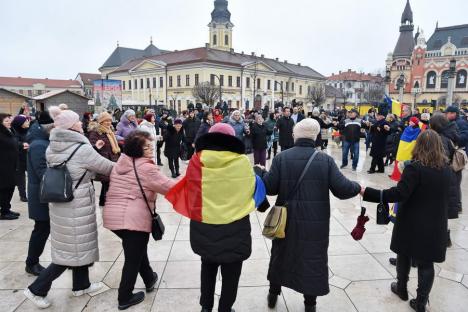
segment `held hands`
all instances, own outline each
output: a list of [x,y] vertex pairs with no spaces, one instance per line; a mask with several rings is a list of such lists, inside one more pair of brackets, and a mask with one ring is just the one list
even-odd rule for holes
[[361,188],[360,195],[363,196],[364,196],[364,192],[365,194],[366,187],[361,186]]
[[389,129],[391,128],[387,125],[384,125],[384,129],[387,131],[391,130]]
[[27,143],[23,143],[23,148],[24,150],[28,150],[29,148],[29,144]]
[[98,140],[95,145],[98,150],[99,148],[99,150],[103,147],[105,146],[105,142],[102,140]]

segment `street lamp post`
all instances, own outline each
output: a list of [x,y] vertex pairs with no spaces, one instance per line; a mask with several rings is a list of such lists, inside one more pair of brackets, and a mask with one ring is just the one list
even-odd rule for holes
[[403,103],[404,87],[404,82],[405,78],[403,73],[401,73],[397,81],[397,87],[399,90],[399,102],[402,103]]
[[391,72],[389,67],[386,68],[385,85],[385,92],[388,96],[390,92],[390,90]]
[[448,87],[447,102],[447,106],[449,106],[453,105],[453,99],[454,85],[454,81],[456,70],[456,60],[451,58],[449,68],[448,83]]

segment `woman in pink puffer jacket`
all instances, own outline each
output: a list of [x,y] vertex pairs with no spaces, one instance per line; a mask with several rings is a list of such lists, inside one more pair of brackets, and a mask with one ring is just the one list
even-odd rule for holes
[[115,166],[110,177],[110,185],[103,213],[104,227],[112,231],[122,239],[125,259],[118,295],[119,309],[125,309],[143,301],[145,296],[144,292],[133,293],[134,286],[139,272],[145,284],[147,293],[154,289],[158,277],[149,264],[147,252],[147,247],[152,227],[152,217],[138,184],[134,169],[134,164],[151,209],[155,209],[155,204],[158,193],[164,195],[177,182],[167,178],[154,163],[153,151],[154,145],[149,134],[141,131],[135,131],[127,137],[123,153]]

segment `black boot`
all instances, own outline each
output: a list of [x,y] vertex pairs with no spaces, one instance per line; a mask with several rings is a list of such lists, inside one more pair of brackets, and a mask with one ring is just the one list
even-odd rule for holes
[[389,263],[394,266],[396,266],[397,260],[396,258],[392,257],[390,258],[389,259]]
[[391,291],[400,297],[403,301],[407,301],[408,297],[407,284],[409,279],[410,265],[411,259],[405,256],[397,255],[396,267],[397,277],[397,282],[391,284]]
[[391,285],[391,291],[395,294],[399,296],[401,300],[406,301],[409,299],[408,296],[408,292],[406,283],[394,282]]
[[133,295],[128,301],[120,303],[119,301],[118,309],[121,310],[125,310],[131,307],[140,303],[144,300],[145,296],[144,292],[138,292],[134,294]]
[[268,302],[268,306],[270,309],[274,309],[276,306],[277,301],[278,297],[279,296],[271,293],[269,293],[267,298]]
[[305,312],[316,312],[316,306],[305,305]]
[[149,284],[144,286],[146,287],[146,292],[148,293],[154,291],[155,286],[158,280],[158,276],[156,272],[153,272],[153,281]]
[[410,307],[414,310],[418,312],[426,312],[425,306],[426,307],[428,301],[428,297],[424,298],[418,296],[417,299],[411,299],[409,303]]
[[418,279],[417,298],[410,301],[410,305],[415,311],[420,312],[425,312],[426,310],[425,308],[429,300],[429,295],[432,288],[435,273],[433,263],[422,262],[418,261]]
[[447,235],[448,235],[447,239],[448,239],[447,243],[447,247],[450,247],[448,248],[452,247],[452,243],[450,235],[450,230],[449,229]]

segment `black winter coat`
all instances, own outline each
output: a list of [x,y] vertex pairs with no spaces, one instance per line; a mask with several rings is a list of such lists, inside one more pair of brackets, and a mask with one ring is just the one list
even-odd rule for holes
[[272,133],[272,132],[268,130],[266,125],[264,124],[260,126],[258,123],[253,123],[251,127],[250,128],[250,132],[252,143],[253,150],[254,149],[260,150],[263,149],[267,149],[267,142]]
[[29,130],[21,127],[13,128],[13,132],[18,143],[19,147],[19,160],[17,164],[17,168],[15,168],[19,171],[26,171],[26,160],[28,152],[28,149],[23,149],[23,144],[26,143],[27,139],[26,138]]
[[386,148],[387,138],[391,130],[385,130],[384,127],[385,125],[389,126],[387,122],[383,119],[384,120],[376,121],[370,128],[370,132],[372,135],[372,140],[371,138],[372,145],[370,153],[370,156],[375,157],[384,157],[386,154]]
[[[442,169],[435,169],[423,166],[419,163],[414,161],[405,167],[400,182],[394,187],[383,191],[383,201],[391,203],[398,202],[398,210],[391,241],[391,250],[396,253],[411,257],[417,260],[440,263],[445,261],[447,242],[448,219],[447,219],[450,182],[452,171],[448,166]],[[380,202],[380,191],[372,188],[366,188],[363,200],[374,202]]]
[[211,127],[211,125],[205,122],[202,122],[198,130],[196,135],[195,140],[195,141],[199,140],[197,139],[210,131],[209,130]]
[[0,124],[0,185],[0,189],[5,188],[10,188],[16,186],[15,179],[15,175],[19,160],[19,145],[14,133],[7,129],[7,128]]
[[288,198],[314,150],[315,141],[307,139],[299,139],[293,148],[283,152],[276,156],[268,173],[264,172],[263,177],[268,195],[278,195],[277,204],[283,204],[288,200],[288,211],[285,239],[273,239],[268,277],[271,283],[290,288],[303,294],[321,296],[329,294],[328,271],[328,255],[330,216],[330,190],[337,198],[344,199],[353,197],[359,194],[361,188],[358,184],[347,179],[339,170],[333,158],[321,152],[314,159],[297,192],[292,198]]
[[[242,219],[229,224],[216,225],[203,223],[195,221],[191,221],[190,226],[190,240],[192,249],[196,254],[200,255],[202,260],[208,261],[214,263],[229,263],[242,261],[248,259],[251,253],[251,227],[248,215]],[[243,143],[235,137],[223,134],[213,133],[201,137],[196,141],[196,148],[197,152],[205,150],[228,151],[240,154],[245,154],[245,147]]]
[[27,159],[28,181],[28,185],[27,189],[28,193],[28,206],[29,218],[38,221],[49,221],[49,209],[48,204],[44,204],[40,202],[40,183],[47,168],[46,151],[49,145],[49,136],[45,131],[43,127],[37,123],[32,124],[29,131],[27,139],[30,145]]
[[[461,195],[458,175],[462,175],[462,172],[453,172],[450,185],[449,199],[448,208],[448,219],[454,219],[458,218],[459,210],[459,204],[461,201]],[[455,145],[454,141],[457,137],[456,128],[449,126],[440,133],[440,135],[446,156],[450,164],[453,159],[455,151]]]
[[168,125],[166,134],[164,138],[165,142],[165,147],[164,154],[166,157],[177,158],[180,156],[181,152],[181,144],[186,141],[185,140],[183,129],[183,127],[178,133],[176,130],[172,125]]
[[200,122],[197,118],[193,117],[195,118],[188,118],[184,120],[183,125],[184,132],[185,134],[186,142],[190,144],[194,143],[197,135],[198,130],[200,127]]
[[293,133],[293,129],[295,124],[293,120],[289,117],[282,117],[278,119],[276,126],[279,131],[279,145],[282,147],[292,147],[294,144]]

